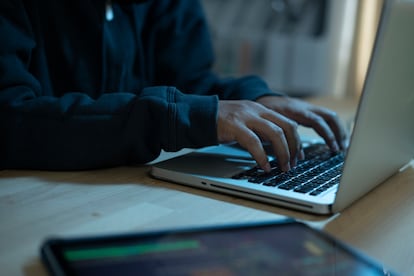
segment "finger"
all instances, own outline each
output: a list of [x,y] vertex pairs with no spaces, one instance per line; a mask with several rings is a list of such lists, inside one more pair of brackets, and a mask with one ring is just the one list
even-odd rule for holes
[[291,167],[290,162],[291,157],[287,140],[283,129],[269,120],[261,119],[263,120],[257,120],[252,128],[252,130],[260,136],[264,140],[269,141],[272,145],[273,150],[276,157],[281,170],[285,171],[289,171]]
[[270,163],[269,165],[268,157],[258,136],[251,130],[247,127],[240,127],[235,135],[236,141],[252,155],[253,159],[255,159],[260,168],[261,168],[266,172],[270,172],[271,168]]
[[303,149],[301,146],[299,154],[299,160],[301,160],[301,161],[305,160],[305,154]]
[[336,140],[341,148],[341,149],[345,149],[346,147],[347,142],[348,138],[348,133],[345,128],[345,127],[339,118],[339,117],[335,112],[328,110],[323,110],[320,114],[325,120],[331,128],[334,134],[335,134]]
[[276,113],[271,116],[265,116],[265,118],[282,128],[285,136],[290,155],[290,166],[293,167],[297,165],[297,161],[300,156],[301,145],[300,138],[299,134],[297,130],[299,125],[294,121],[282,115]]
[[308,112],[306,116],[307,118],[307,125],[311,127],[324,139],[326,143],[331,149],[332,150],[336,152],[339,151],[339,146],[337,142],[336,137],[330,126],[328,124],[324,119],[323,117],[317,114],[312,112]]
[[315,113],[322,117],[327,123],[333,132],[335,136],[337,142],[342,150],[346,148],[347,140],[348,138],[348,134],[342,122],[336,112],[323,108],[319,108],[319,109],[315,111]]

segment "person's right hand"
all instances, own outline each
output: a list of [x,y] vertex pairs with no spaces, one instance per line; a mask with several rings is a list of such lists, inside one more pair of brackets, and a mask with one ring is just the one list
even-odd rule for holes
[[267,155],[264,150],[262,143],[264,141],[270,142],[280,167],[284,171],[288,171],[291,167],[295,166],[298,159],[303,159],[304,155],[297,130],[298,124],[294,121],[256,102],[245,100],[224,100],[219,102],[218,110],[217,133],[219,143],[224,143],[236,141],[249,152],[263,170],[267,172],[271,170]]

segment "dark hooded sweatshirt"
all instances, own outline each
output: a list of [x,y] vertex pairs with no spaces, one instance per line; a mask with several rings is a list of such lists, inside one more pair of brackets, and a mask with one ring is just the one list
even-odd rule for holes
[[[0,168],[63,170],[89,169],[148,162],[157,157],[161,150],[176,151],[185,147],[195,148],[217,144],[216,116],[219,99],[255,99],[261,96],[273,94],[262,80],[253,76],[236,79],[221,79],[212,73],[213,55],[210,38],[200,2],[193,0],[115,1],[111,3],[99,0],[0,0]],[[113,12],[113,20],[108,20],[106,10]]]

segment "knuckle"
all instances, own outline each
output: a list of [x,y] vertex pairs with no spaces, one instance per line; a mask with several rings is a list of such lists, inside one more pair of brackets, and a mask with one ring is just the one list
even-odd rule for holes
[[327,108],[323,108],[322,111],[327,115],[331,117],[336,117],[337,115],[337,113],[333,110]]
[[257,146],[259,143],[258,138],[252,135],[246,135],[245,137],[244,135],[243,142],[247,148],[251,148]]
[[313,119],[315,122],[316,123],[319,125],[325,125],[325,121],[321,116],[315,115],[314,114]]
[[328,118],[329,120],[334,121],[338,121],[339,119],[339,115],[335,112],[330,110],[327,112]]
[[249,100],[241,100],[240,103],[240,107],[243,108],[250,108],[254,107],[257,103],[254,102]]
[[280,137],[280,136],[284,136],[284,132],[282,128],[274,124],[271,124],[270,127],[273,134]]
[[296,132],[297,128],[298,128],[298,124],[294,121],[292,120],[288,120],[287,123],[287,127],[288,131],[292,132]]
[[311,121],[314,120],[316,115],[312,112],[310,111],[305,112],[303,113],[303,117],[307,120]]

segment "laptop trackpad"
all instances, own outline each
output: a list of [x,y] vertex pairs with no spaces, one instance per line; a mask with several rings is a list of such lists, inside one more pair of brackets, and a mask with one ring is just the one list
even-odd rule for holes
[[153,165],[156,167],[169,170],[192,174],[200,174],[213,177],[230,177],[242,171],[253,167],[257,165],[256,161],[251,156],[248,152],[238,147],[226,145],[219,145],[205,148],[179,157],[164,161]]

